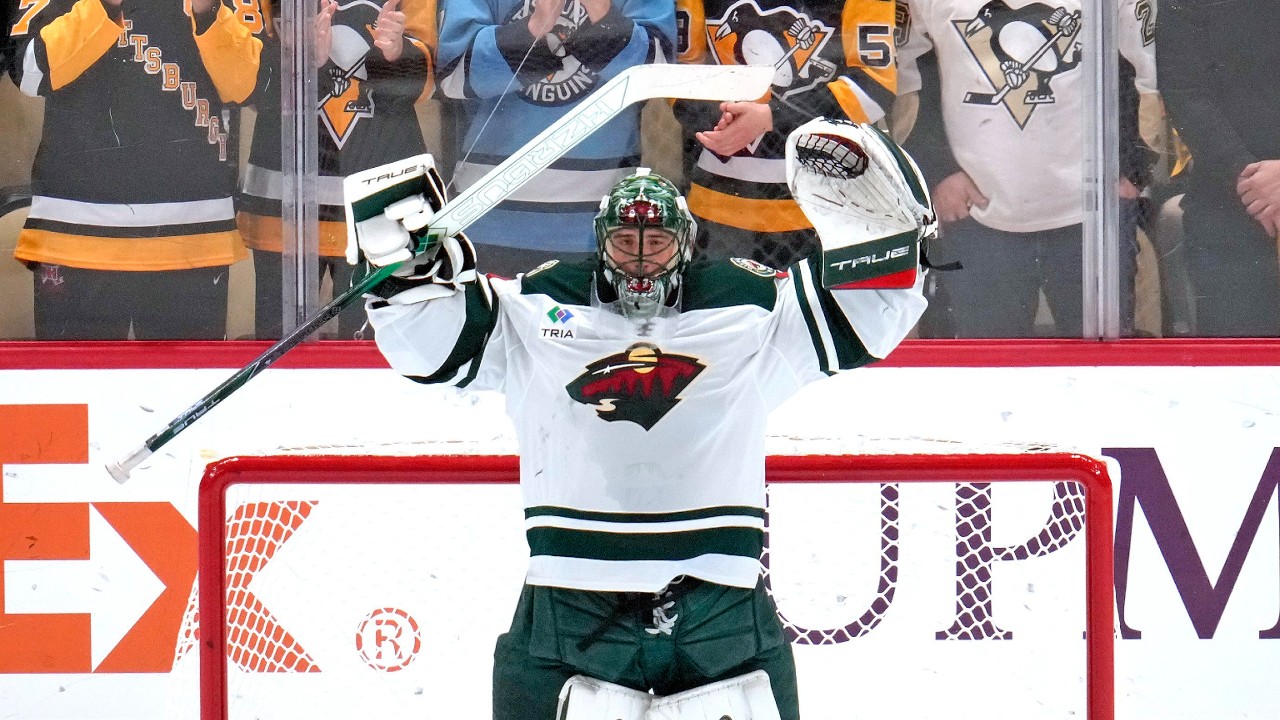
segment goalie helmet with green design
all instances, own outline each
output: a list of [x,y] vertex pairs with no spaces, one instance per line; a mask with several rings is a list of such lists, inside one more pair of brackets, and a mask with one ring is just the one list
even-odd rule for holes
[[652,318],[678,291],[682,271],[690,260],[696,223],[679,191],[672,182],[644,168],[639,168],[636,173],[618,182],[602,201],[594,222],[601,268],[605,278],[617,293],[621,310],[629,318],[642,320]]

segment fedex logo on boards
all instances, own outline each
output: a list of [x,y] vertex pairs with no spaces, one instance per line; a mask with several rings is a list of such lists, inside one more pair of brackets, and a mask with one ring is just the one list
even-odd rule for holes
[[[0,495],[0,599],[0,674],[169,672],[196,570],[196,531],[170,502],[15,502]],[[1133,590],[1135,538],[1155,547],[1166,572],[1197,638],[1214,638],[1246,566],[1259,535],[1280,543],[1280,524],[1274,521],[1280,505],[1280,447],[1273,450],[1242,513],[1225,519],[1235,536],[1217,572],[1203,560],[1204,534],[1195,535],[1185,513],[1187,499],[1177,497],[1155,449],[1139,447],[1102,449],[1122,467],[1122,481],[1116,489],[1115,586],[1121,640],[1139,639],[1146,628],[1127,606]],[[1054,491],[1049,521],[1024,542],[1004,545],[992,540],[992,503],[981,483],[956,486],[955,537],[966,537],[964,562],[955,562],[955,613],[950,627],[931,628],[936,640],[1010,639],[1013,633],[1000,628],[994,598],[1000,591],[993,568],[1054,552],[1079,538],[1078,495],[1065,483]],[[0,405],[0,464],[84,464],[88,462],[88,411],[85,405]],[[788,623],[793,642],[846,642],[873,631],[893,608],[898,580],[889,576],[874,606],[843,627],[815,628]],[[98,573],[77,571],[91,557],[97,563],[107,554],[117,559],[147,586],[149,595],[124,613],[100,592]],[[71,588],[71,597],[52,604],[34,580],[57,573],[61,588]],[[1256,633],[1263,641],[1280,637],[1279,620]],[[370,626],[383,636],[391,626],[384,617]],[[1280,567],[1258,567],[1254,571],[1272,573],[1272,586],[1280,577]],[[893,548],[897,536],[881,536],[881,546]],[[881,494],[894,492],[892,484],[883,484]]]
[[[175,644],[196,576],[196,531],[170,502],[8,502],[0,479],[0,662],[0,673],[125,673],[168,672],[173,665]],[[0,405],[0,465],[86,464],[89,460],[88,405]]]

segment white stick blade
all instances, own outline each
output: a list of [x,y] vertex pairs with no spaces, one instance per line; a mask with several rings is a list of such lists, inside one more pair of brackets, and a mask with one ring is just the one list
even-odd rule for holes
[[645,84],[645,88],[640,92],[646,97],[727,101],[752,101],[760,99],[768,92],[775,73],[774,68],[766,66],[672,65],[656,64],[633,68],[633,82]]

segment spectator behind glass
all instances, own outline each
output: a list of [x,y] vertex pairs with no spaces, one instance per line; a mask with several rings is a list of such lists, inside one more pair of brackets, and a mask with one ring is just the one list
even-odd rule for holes
[[[414,105],[431,93],[433,85],[432,48],[435,42],[435,0],[358,0],[340,5],[332,0],[321,0],[316,20],[318,79],[319,176],[318,180],[320,273],[330,275],[336,293],[349,289],[355,267],[345,261],[346,232],[342,190],[343,176],[427,151]],[[262,72],[275,77],[274,81],[259,80],[261,91],[252,99],[258,112],[250,157],[242,180],[238,223],[246,244],[253,250],[255,274],[255,329],[258,339],[280,338],[282,331],[282,265],[281,206],[283,182],[281,170],[279,43],[267,14],[267,22],[258,24],[267,39]],[[363,307],[357,302],[338,315],[339,339],[371,338]]]
[[811,254],[817,248],[815,230],[788,193],[783,155],[786,138],[793,129],[816,117],[843,118],[870,124],[882,120],[896,92],[895,4],[878,0],[847,0],[837,3],[798,0],[757,4],[755,0],[677,0],[677,12],[683,33],[679,53],[680,62],[728,65],[770,65],[777,69],[768,103],[746,102],[722,103],[676,100],[673,110],[687,133],[693,133],[697,143],[690,148],[688,203],[699,224],[696,253],[705,256],[741,256],[781,269]]
[[6,72],[9,64],[11,50],[9,41],[11,28],[10,15],[11,9],[9,0],[0,2],[0,75]]
[[42,141],[33,168],[33,202],[14,255],[33,271],[35,332],[38,340],[125,339],[132,332],[137,339],[221,339],[226,331],[228,265],[246,256],[234,219],[233,183],[223,103],[243,101],[254,88],[261,46],[229,9],[212,0],[192,0],[190,17],[179,2],[128,2],[117,0],[52,0],[27,6],[13,23],[15,58],[9,73],[25,94],[46,98]]
[[[1078,338],[1082,332],[1083,122],[1080,2],[1030,3],[1013,8],[1003,0],[909,0],[910,38],[900,52],[903,93],[921,88],[918,59],[930,51],[935,53],[940,83],[921,91],[921,117],[937,113],[929,104],[939,104],[944,132],[932,132],[947,145],[930,150],[907,143],[931,183],[934,204],[943,229],[930,257],[937,263],[961,262],[962,269],[937,274],[933,300],[920,329],[923,337],[1024,337],[1034,334],[1039,295],[1043,291],[1054,319],[1053,335]],[[1128,86],[1122,94],[1120,260],[1121,332],[1133,333],[1137,201],[1151,158],[1138,136],[1137,91],[1155,93],[1153,49],[1133,6],[1148,0],[1121,0],[1119,41],[1128,63]]]
[[1161,89],[1172,122],[1191,151],[1192,165],[1188,188],[1182,203],[1188,269],[1196,294],[1196,334],[1210,336],[1280,336],[1280,270],[1277,263],[1277,239],[1280,227],[1280,88],[1275,84],[1280,52],[1275,40],[1280,3],[1256,0],[1168,0],[1162,5],[1157,26]]
[[[467,98],[468,125],[459,152],[453,183],[455,191],[467,188],[590,93],[628,67],[651,62],[665,62],[671,57],[675,33],[674,4],[669,0],[446,0],[443,7],[438,56],[441,89],[448,98]],[[630,174],[640,162],[640,107],[633,105],[469,227],[466,232],[480,249],[480,271],[510,276],[571,252],[594,252],[596,245],[592,221],[601,199],[615,183]]]

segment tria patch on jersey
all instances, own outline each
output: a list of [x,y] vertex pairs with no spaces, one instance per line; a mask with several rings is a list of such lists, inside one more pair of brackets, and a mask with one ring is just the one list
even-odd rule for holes
[[626,350],[590,363],[583,374],[566,386],[569,395],[576,401],[595,408],[598,416],[607,421],[631,421],[648,431],[680,402],[679,394],[707,367],[695,357],[666,353],[649,343],[636,343]]

